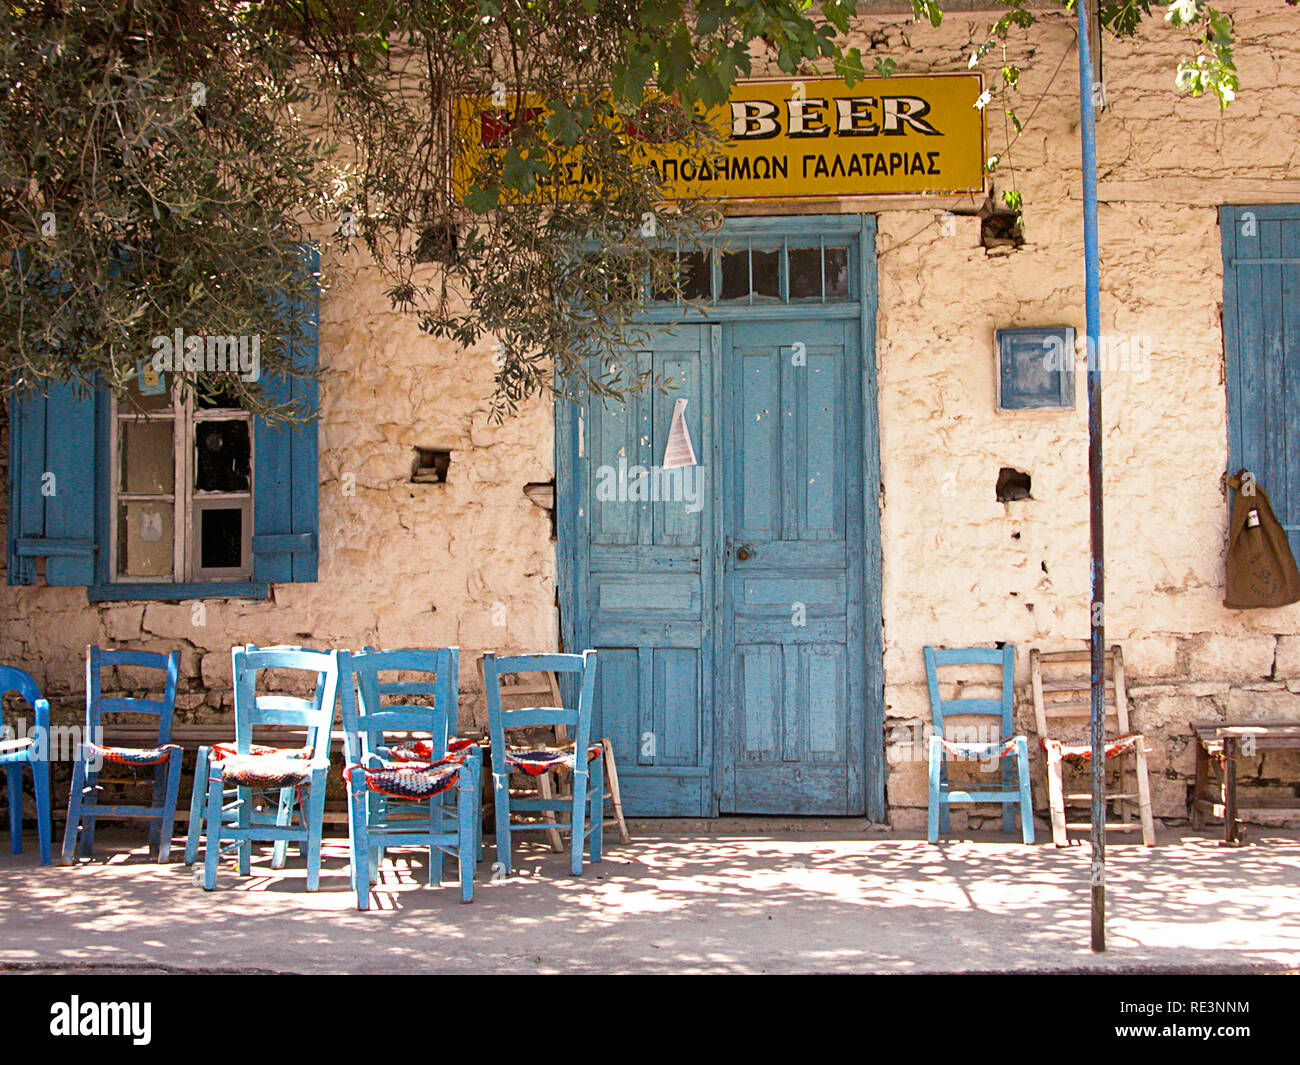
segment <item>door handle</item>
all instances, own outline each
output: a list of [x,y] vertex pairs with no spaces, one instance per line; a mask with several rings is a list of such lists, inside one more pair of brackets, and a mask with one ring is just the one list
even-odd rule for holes
[[747,545],[739,548],[736,553],[737,559],[742,561],[747,560],[752,557],[754,553],[750,547]]

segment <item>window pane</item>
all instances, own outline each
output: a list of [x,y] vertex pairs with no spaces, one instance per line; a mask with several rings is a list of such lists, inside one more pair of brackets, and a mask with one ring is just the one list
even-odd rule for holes
[[218,409],[242,409],[242,403],[238,394],[227,382],[207,374],[196,391],[196,407],[201,410]]
[[130,493],[172,493],[174,484],[173,422],[169,420],[142,421],[128,418],[119,421],[121,457],[120,480],[121,490]]
[[745,251],[721,253],[721,271],[722,277],[720,298],[724,300],[748,298],[749,292],[749,276],[748,253]]
[[204,569],[233,569],[243,566],[243,528],[244,508],[233,507],[229,508],[203,508],[196,516],[199,522],[199,566]]
[[820,299],[822,294],[822,258],[820,248],[790,248],[789,253],[789,294],[791,299]]
[[250,487],[250,450],[249,423],[245,421],[200,421],[195,424],[195,492],[247,492]]
[[780,299],[780,251],[772,251],[753,251],[752,256],[752,276],[753,292],[756,297]]
[[117,570],[120,577],[171,577],[173,561],[173,505],[168,502],[136,501],[118,504],[118,549]]
[[826,300],[847,300],[852,298],[849,289],[849,252],[847,247],[827,247],[825,253]]
[[679,263],[683,296],[686,300],[708,300],[712,299],[711,284],[711,261],[708,252],[692,252],[680,256]]

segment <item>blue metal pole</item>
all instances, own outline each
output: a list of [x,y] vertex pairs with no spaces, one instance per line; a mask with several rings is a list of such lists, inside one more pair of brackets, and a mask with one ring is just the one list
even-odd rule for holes
[[1091,948],[1095,953],[1105,951],[1105,856],[1104,739],[1105,704],[1104,561],[1101,368],[1100,353],[1100,283],[1097,202],[1097,172],[1093,66],[1091,56],[1089,3],[1085,0],[1076,0],[1078,35],[1084,230],[1084,260],[1088,367],[1087,380],[1089,443],[1090,553],[1091,573],[1090,652],[1091,770]]

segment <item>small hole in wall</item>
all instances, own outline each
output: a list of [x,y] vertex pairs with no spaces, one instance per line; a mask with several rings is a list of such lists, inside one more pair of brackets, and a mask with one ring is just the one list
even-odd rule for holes
[[457,229],[453,224],[440,223],[425,228],[421,233],[415,252],[415,261],[419,263],[436,263],[450,264],[454,262],[459,250]]
[[415,447],[416,456],[413,462],[410,480],[412,483],[431,484],[439,484],[446,483],[450,462],[451,450],[430,449]]
[[1029,473],[1002,466],[999,471],[995,489],[997,502],[1005,503],[1011,501],[1031,499],[1031,479]]

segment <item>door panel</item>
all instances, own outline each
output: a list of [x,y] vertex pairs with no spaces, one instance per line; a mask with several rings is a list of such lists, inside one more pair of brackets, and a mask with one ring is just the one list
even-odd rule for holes
[[861,557],[861,528],[845,519],[861,501],[860,381],[855,321],[739,323],[727,325],[723,345],[726,438],[739,443],[727,455],[728,481],[723,490],[724,583],[720,691],[723,773],[722,812],[764,814],[863,814],[862,719],[848,708],[861,705],[863,609],[860,595],[851,595],[852,557]]
[[[648,392],[629,397],[625,404],[590,405],[584,430],[589,452],[581,458],[588,473],[589,570],[586,579],[590,645],[600,651],[597,704],[604,732],[614,743],[625,809],[636,815],[707,816],[711,811],[713,573],[704,562],[713,533],[710,469],[701,445],[712,436],[710,335],[707,326],[681,326],[655,334],[634,369],[671,379],[676,386],[670,393]],[[685,417],[701,465],[683,470],[661,470],[675,401],[687,398]]]

